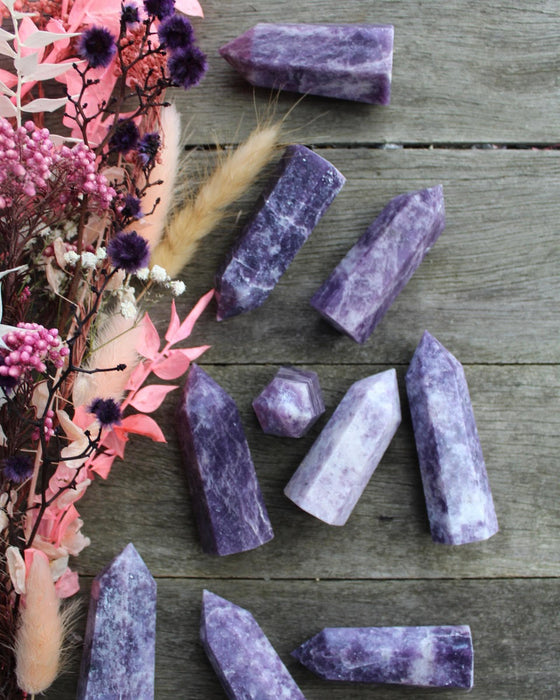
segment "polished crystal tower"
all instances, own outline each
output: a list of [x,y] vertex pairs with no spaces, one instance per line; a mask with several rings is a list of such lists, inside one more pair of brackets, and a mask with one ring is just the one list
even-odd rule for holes
[[466,379],[462,365],[436,338],[426,331],[415,352],[406,376],[406,384],[432,537],[437,543],[462,544],[487,539],[497,532],[498,525]]
[[256,208],[227,256],[216,277],[217,320],[222,320],[255,309],[264,303],[345,182],[344,176],[328,161],[304,146],[296,144],[286,149],[275,173],[267,185]]
[[473,646],[470,628],[466,625],[450,626],[331,628],[326,628],[294,650],[291,654],[310,670],[322,678],[329,680],[384,684],[395,684],[425,687],[458,688],[469,689],[473,687]]
[[154,694],[156,612],[156,584],[145,564],[133,545],[129,544],[93,581],[84,644],[77,696],[77,700],[98,700],[106,698],[119,698],[123,700],[153,700]]
[[311,305],[336,328],[360,343],[365,342],[414,273],[428,251],[444,229],[445,219],[443,188],[439,186],[401,195],[391,200],[362,236],[341,261],[311,299]]
[[268,639],[250,612],[206,590],[203,593],[203,600],[200,633],[202,643],[209,659],[227,695],[230,700],[306,700]]
[[271,24],[261,23],[220,48],[220,54],[252,85],[307,94],[385,105],[390,101],[393,54],[394,27],[390,25],[353,24],[349,25],[323,24]]
[[393,368],[384,372],[364,378],[351,386],[306,456],[285,488],[285,495],[305,511],[331,525],[344,525],[391,441],[401,421],[401,415],[396,373]]
[[273,538],[273,532],[258,482],[237,406],[231,396],[198,365],[193,363],[189,371],[178,410],[177,431],[192,499],[192,505],[204,551],[210,554],[227,555],[253,549]]

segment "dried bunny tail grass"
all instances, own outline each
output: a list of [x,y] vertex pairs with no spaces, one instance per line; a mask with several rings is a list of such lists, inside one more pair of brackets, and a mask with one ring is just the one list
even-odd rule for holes
[[26,581],[26,594],[20,611],[19,624],[16,634],[15,644],[16,676],[20,689],[29,694],[41,693],[51,685],[60,671],[60,662],[64,636],[64,622],[60,610],[60,602],[56,592],[47,557],[37,552],[33,558]]
[[117,313],[101,320],[96,336],[93,351],[83,368],[88,370],[115,367],[120,364],[125,364],[127,368],[123,371],[101,372],[91,374],[78,372],[73,387],[73,400],[74,406],[88,405],[95,398],[112,398],[119,402],[122,398],[130,375],[137,365],[140,359],[136,349],[140,336],[143,331],[142,323],[137,323],[135,319],[126,318]]
[[163,235],[166,221],[172,205],[180,155],[181,127],[180,116],[174,104],[161,109],[160,124],[160,129],[163,136],[163,141],[158,160],[150,176],[150,180],[159,184],[148,187],[142,199],[142,211],[152,213],[133,223],[130,228],[134,229],[148,241],[151,250],[155,249]]
[[272,158],[279,144],[279,139],[282,122],[258,126],[243,144],[233,151],[227,154],[208,179],[200,188],[194,200],[190,201],[177,211],[168,224],[164,238],[153,252],[151,263],[162,266],[172,278],[176,276],[191,259],[200,240],[210,232],[220,221],[224,210],[243,194],[251,185],[259,173]]

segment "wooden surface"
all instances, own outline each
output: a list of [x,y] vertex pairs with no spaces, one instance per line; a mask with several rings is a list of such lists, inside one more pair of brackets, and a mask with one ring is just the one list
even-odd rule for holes
[[[210,55],[210,73],[202,86],[179,98],[192,145],[235,142],[253,128],[255,108],[264,115],[272,103],[281,117],[299,98],[250,89],[216,53],[217,47],[260,21],[394,23],[395,47],[392,105],[381,108],[309,97],[302,101],[286,122],[287,140],[312,145],[344,173],[349,181],[265,305],[253,313],[218,324],[208,311],[197,327],[192,342],[213,344],[200,363],[238,402],[276,538],[256,551],[224,558],[208,557],[200,549],[173,427],[174,400],[158,413],[169,443],[161,446],[139,439],[129,445],[126,462],[116,464],[108,481],[93,485],[80,507],[92,544],[79,558],[85,602],[92,577],[132,540],[159,583],[156,699],[215,700],[226,698],[198,642],[201,593],[205,587],[252,611],[309,700],[339,700],[458,697],[459,692],[329,684],[314,677],[292,659],[288,652],[325,626],[471,624],[475,648],[475,686],[469,698],[519,700],[560,698],[560,488],[558,451],[560,380],[559,303],[560,151],[553,147],[560,141],[560,8],[556,0],[465,3],[348,0],[344,3],[206,0],[206,19],[196,23],[201,42]],[[426,327],[464,363],[501,530],[487,542],[453,548],[431,543],[403,379],[414,348]],[[368,342],[361,346],[334,331],[309,307],[308,298],[389,199],[399,193],[440,183],[444,185],[448,223],[442,236]],[[281,491],[352,381],[391,366],[397,367],[404,421],[345,528],[333,528],[299,511]],[[303,440],[264,436],[249,405],[281,364],[289,363],[318,371],[328,412]],[[189,288],[180,305],[182,313],[213,284],[213,274],[258,196],[263,179],[209,238],[183,276]],[[74,698],[79,653],[67,673],[47,695],[50,700]],[[191,160],[193,173],[205,167],[207,152],[200,151]],[[152,309],[164,329],[168,303]]]

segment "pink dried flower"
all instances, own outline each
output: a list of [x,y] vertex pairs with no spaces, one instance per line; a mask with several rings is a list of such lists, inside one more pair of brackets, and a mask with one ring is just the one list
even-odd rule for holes
[[69,353],[69,349],[61,344],[57,328],[47,329],[36,323],[19,323],[16,329],[4,335],[2,339],[8,349],[2,353],[4,362],[0,367],[0,376],[6,376],[18,379],[25,373],[34,370],[41,372],[46,370],[46,361],[52,362],[57,367],[63,367],[64,359]]

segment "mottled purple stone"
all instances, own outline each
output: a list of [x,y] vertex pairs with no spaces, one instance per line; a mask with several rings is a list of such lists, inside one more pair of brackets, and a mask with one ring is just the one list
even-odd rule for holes
[[203,600],[200,633],[202,643],[209,659],[227,695],[230,700],[306,700],[268,639],[250,612],[206,590],[203,593]]
[[285,150],[277,169],[264,191],[255,210],[225,260],[216,277],[217,319],[222,320],[251,310],[263,304],[345,182],[344,176],[329,162],[302,145],[291,145]]
[[439,186],[401,195],[391,200],[359,240],[350,250],[311,299],[311,305],[336,328],[360,343],[366,341],[411,277],[431,247],[444,229],[445,219],[443,188]]
[[210,554],[227,555],[256,548],[273,538],[273,532],[257,479],[238,409],[233,399],[201,368],[193,362],[190,369],[178,409],[177,428],[192,499],[193,509],[204,551]]
[[487,539],[498,531],[498,525],[463,366],[439,341],[426,331],[415,352],[406,376],[406,384],[432,537],[435,542],[458,545]]
[[264,433],[273,435],[298,438],[303,436],[325,410],[321,391],[318,376],[315,372],[288,367],[281,367],[273,379],[252,403],[253,408]]
[[129,545],[93,580],[77,695],[77,700],[108,700],[113,697],[125,700],[152,700],[154,696],[156,614],[156,584],[145,564],[133,545]]
[[401,421],[401,415],[396,373],[393,368],[384,372],[364,378],[351,386],[308,453],[285,488],[285,495],[305,511],[331,525],[344,525],[391,441]]
[[389,104],[392,72],[394,28],[390,25],[287,24],[265,24],[261,23],[219,49],[220,53],[251,85],[295,92],[383,105]]
[[327,680],[406,685],[422,687],[444,687],[469,689],[473,687],[473,648],[470,628],[466,625],[448,626],[337,628],[326,628],[293,651],[292,655],[311,671]]

